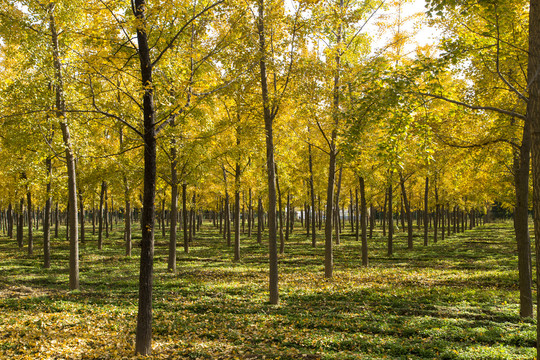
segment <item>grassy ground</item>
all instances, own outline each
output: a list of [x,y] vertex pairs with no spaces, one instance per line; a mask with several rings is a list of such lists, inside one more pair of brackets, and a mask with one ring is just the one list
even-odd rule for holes
[[[516,254],[511,223],[496,223],[455,235],[427,248],[422,246],[422,238],[415,238],[415,249],[407,252],[405,233],[397,234],[394,257],[386,257],[386,242],[378,232],[370,244],[370,267],[361,268],[360,245],[350,236],[342,236],[342,244],[335,246],[335,278],[331,281],[323,280],[323,239],[314,250],[305,234],[295,233],[280,258],[280,306],[268,305],[266,245],[257,245],[255,239],[242,238],[242,261],[234,263],[232,248],[228,248],[217,232],[207,224],[198,235],[189,254],[178,251],[178,270],[176,274],[166,272],[167,241],[157,235],[155,253],[153,358],[214,359],[533,359],[535,352],[535,321],[519,319]],[[122,233],[113,232],[101,251],[96,250],[96,242],[92,237],[80,246],[80,291],[68,292],[68,251],[65,236],[52,241],[52,269],[42,270],[42,244],[37,233],[34,257],[17,248],[15,240],[0,237],[0,359],[133,359],[137,306],[139,256],[136,246],[132,258],[123,257]]]

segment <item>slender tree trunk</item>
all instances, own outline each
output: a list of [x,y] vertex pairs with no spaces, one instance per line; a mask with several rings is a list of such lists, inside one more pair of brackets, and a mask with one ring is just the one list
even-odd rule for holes
[[445,214],[446,214],[445,205],[443,204],[441,204],[441,214],[440,212],[441,218],[441,240],[444,240],[445,238],[445,221],[446,223]]
[[100,199],[98,225],[98,250],[102,250],[103,236],[103,229],[104,211],[104,207],[105,197],[107,185],[105,181],[102,181]]
[[311,219],[312,217],[312,224],[311,222],[312,230],[311,234],[312,238],[312,247],[316,247],[316,213],[315,200],[314,185],[312,157],[312,148],[311,144],[308,144],[309,159],[309,163],[310,181],[309,179],[310,186],[311,208],[312,214]]
[[388,189],[388,240],[387,244],[388,249],[387,253],[388,257],[393,255],[393,235],[394,231],[393,218],[393,191],[391,183]]
[[516,196],[516,205],[514,211],[514,227],[517,245],[518,257],[519,280],[520,296],[520,315],[523,317],[533,317],[532,277],[531,260],[531,248],[528,224],[528,203],[529,181],[529,169],[531,141],[531,132],[530,123],[527,118],[523,127],[522,141],[519,156],[516,158],[514,166],[514,176]]
[[[354,234],[355,236],[355,240],[358,241],[360,240],[360,231],[359,227],[360,221],[360,212],[358,196],[358,188],[355,189],[354,210],[350,212],[352,213],[350,214],[354,214],[354,218],[355,226],[354,225],[355,230]],[[363,177],[359,177],[359,182],[363,182]],[[351,199],[351,204],[353,201],[353,199]]]
[[138,52],[141,71],[141,83],[144,89],[143,100],[143,115],[144,131],[143,135],[144,145],[144,168],[143,205],[141,220],[142,232],[139,283],[139,301],[136,334],[136,354],[147,355],[151,353],[152,321],[153,260],[154,256],[154,231],[156,176],[156,137],[155,114],[153,94],[152,66],[146,28],[146,0],[134,0],[134,14],[140,24],[137,28]]
[[405,186],[405,180],[401,174],[400,175],[400,182],[403,201],[403,203],[405,206],[405,210],[407,219],[407,223],[408,241],[407,240],[408,248],[409,250],[413,249],[414,244],[413,239],[413,224],[412,215],[410,209],[410,204],[407,198],[407,196]]
[[434,183],[435,201],[436,207],[433,224],[433,242],[437,244],[438,236],[438,226],[440,214],[440,206],[438,200],[438,189],[436,181]]
[[161,225],[162,237],[164,240],[166,236],[165,217],[166,217],[165,210],[165,200],[164,198],[161,202],[161,210],[160,215]]
[[106,185],[105,189],[104,198],[104,219],[105,237],[108,238],[109,238],[109,220],[108,201],[108,188]]
[[[360,213],[362,234],[361,236],[362,238],[362,266],[368,266],[368,255],[367,232],[367,210],[365,192],[365,187],[364,178],[360,176],[359,180],[360,186],[360,202],[361,206],[360,209],[361,215]],[[356,206],[358,210],[358,199],[356,196]],[[356,230],[358,233],[358,222],[356,225],[357,229]],[[356,217],[358,221],[358,213]]]
[[71,206],[68,214],[70,225],[70,247],[69,270],[69,281],[71,290],[79,289],[79,271],[78,236],[77,199],[76,179],[75,158],[71,142],[71,138],[66,116],[62,73],[58,40],[58,33],[56,29],[54,10],[54,3],[51,2],[49,10],[49,25],[51,36],[53,52],[53,60],[55,73],[56,105],[57,116],[60,120],[60,125],[63,137],[63,141],[65,149],[68,180],[68,196]]
[[28,240],[28,255],[33,255],[33,235],[32,214],[32,202],[31,193],[27,186],[27,195],[28,217]]
[[[175,273],[176,271],[176,259],[177,237],[178,199],[178,186],[177,163],[177,158],[176,141],[173,137],[171,141],[170,153],[171,159],[171,199],[170,222],[169,244],[168,267],[168,271]],[[174,118],[171,123],[171,126],[174,126]]]
[[340,167],[339,171],[337,187],[336,195],[335,199],[336,229],[336,244],[340,245],[340,234],[341,230],[340,217],[340,209],[339,205],[340,197],[341,184],[342,176],[342,167]]
[[59,236],[59,216],[60,218],[59,206],[58,202],[56,202],[55,209],[55,238],[58,238]]
[[385,195],[384,205],[383,209],[382,218],[383,236],[386,236],[386,228],[387,210],[388,196],[388,192],[386,188]]
[[224,226],[225,234],[224,232],[227,242],[227,246],[230,247],[231,245],[231,229],[230,222],[231,224],[230,213],[231,213],[230,208],[230,203],[229,196],[227,191],[226,189],[225,198],[225,207]]
[[[43,229],[43,238],[44,260],[44,268],[50,268],[51,263],[50,258],[50,238],[51,208],[52,204],[51,191],[52,169],[52,161],[50,156],[48,156],[45,162],[47,174],[46,195],[45,212],[44,216]],[[11,208],[11,202],[10,205]]]
[[279,217],[278,215],[279,226],[280,248],[279,252],[282,254],[284,250],[284,242],[283,221],[283,217],[282,200],[279,182],[279,177],[277,169],[277,163],[276,166],[275,172],[276,176],[276,185],[278,197],[278,211]]
[[265,35],[265,29],[264,0],[259,0],[258,5],[258,20],[257,25],[258,29],[259,41],[261,88],[266,138],[267,161],[268,183],[268,194],[269,198],[268,205],[269,252],[269,300],[270,304],[279,304],[278,276],[278,267],[276,209],[277,198],[276,197],[276,181],[274,156],[273,123],[276,114],[270,104],[267,79],[266,66],[266,59],[267,53]]
[[245,204],[245,193],[246,192],[242,191],[242,209],[241,213],[242,229],[241,231],[242,235],[245,235],[245,225],[246,221]]
[[248,229],[248,237],[250,238],[252,234],[252,230],[253,222],[252,223],[253,217],[252,197],[252,190],[253,189],[249,188],[248,208],[248,212],[247,217],[248,217],[247,221]]
[[257,226],[258,224],[257,231],[257,243],[261,244],[262,242],[262,228],[263,224],[262,223],[263,219],[262,201],[261,197],[259,197],[258,201],[258,205]]
[[83,196],[79,191],[79,198],[80,216],[80,224],[81,222],[80,229],[80,239],[81,243],[84,243],[85,241],[85,220]]
[[184,247],[184,252],[187,253],[189,252],[189,246],[188,225],[187,204],[187,184],[183,182],[182,187],[182,211],[183,225]]
[[126,177],[124,175],[125,197],[125,213],[124,224],[125,228],[124,233],[125,248],[125,252],[126,256],[131,256],[132,246],[131,218],[131,205],[129,193],[130,192]]
[[[240,261],[240,189],[240,183],[241,169],[240,164],[241,163],[237,162],[235,168],[235,197],[234,220],[235,233],[234,236],[235,236],[234,241],[234,261]],[[237,138],[237,146],[240,143],[239,138]]]
[[428,246],[428,228],[429,224],[428,213],[428,199],[429,181],[429,177],[426,176],[425,181],[424,205],[424,246]]
[[[285,240],[287,243],[289,239],[289,235],[291,231],[291,220],[290,222],[291,216],[291,210],[290,205],[291,207],[290,197],[290,193],[287,193],[287,199],[286,218],[288,219],[286,223],[285,236]],[[284,251],[284,247],[283,247],[280,249],[280,253],[283,253]]]
[[22,250],[24,243],[23,244],[23,239],[24,213],[24,200],[25,199],[21,198],[20,203],[18,216],[17,227],[17,242],[20,250],[21,248]]
[[372,203],[370,203],[370,214],[369,218],[370,224],[369,235],[369,239],[372,239],[373,231],[375,224],[375,211],[374,207]]
[[7,218],[8,222],[8,236],[11,240],[13,237],[13,231],[14,219],[12,203],[10,202],[8,206]]

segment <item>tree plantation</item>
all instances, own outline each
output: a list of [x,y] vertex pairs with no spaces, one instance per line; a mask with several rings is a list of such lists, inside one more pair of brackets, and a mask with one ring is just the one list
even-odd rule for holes
[[159,359],[529,359],[538,358],[537,283],[540,278],[540,241],[531,246],[529,227],[540,238],[540,0],[429,0],[423,3],[400,0],[193,0],[189,1],[117,0],[0,0],[0,313],[0,359],[121,359],[149,357]]

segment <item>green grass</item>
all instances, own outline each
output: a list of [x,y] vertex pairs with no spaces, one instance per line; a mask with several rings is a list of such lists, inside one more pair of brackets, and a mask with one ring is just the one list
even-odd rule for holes
[[[517,259],[511,223],[496,223],[477,228],[424,247],[420,237],[415,238],[415,250],[406,251],[406,233],[397,233],[393,258],[386,257],[386,241],[378,231],[370,242],[370,267],[361,268],[360,245],[345,230],[341,245],[335,245],[335,268],[333,281],[323,279],[323,238],[314,250],[308,238],[297,227],[280,260],[280,305],[268,305],[267,274],[267,245],[257,245],[255,238],[242,237],[242,261],[233,263],[233,248],[228,248],[217,231],[206,224],[196,238],[188,255],[178,248],[178,270],[176,274],[167,273],[167,240],[156,233],[154,291],[153,352],[151,358],[216,359],[533,359],[535,355],[535,321],[519,319],[519,296],[517,284]],[[95,238],[88,234],[86,243],[80,245],[80,291],[68,292],[68,246],[64,235],[52,241],[52,269],[43,269],[40,233],[36,234],[35,254],[29,258],[25,249],[19,250],[14,239],[0,237],[0,359],[133,359],[137,307],[139,254],[136,245],[131,258],[124,257],[122,232],[115,230],[104,242],[103,250],[97,251]]]

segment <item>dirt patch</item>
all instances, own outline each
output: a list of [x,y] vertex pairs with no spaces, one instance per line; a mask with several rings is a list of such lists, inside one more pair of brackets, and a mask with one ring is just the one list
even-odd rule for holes
[[59,293],[59,290],[54,290],[43,288],[33,288],[25,286],[7,286],[0,289],[0,299],[14,299],[34,297],[51,296]]

